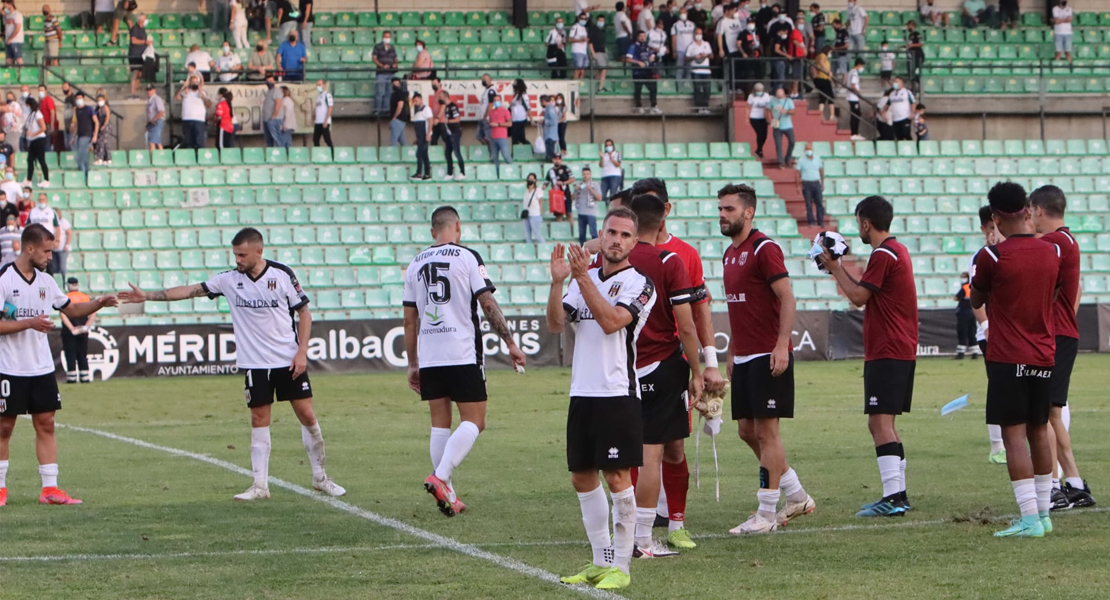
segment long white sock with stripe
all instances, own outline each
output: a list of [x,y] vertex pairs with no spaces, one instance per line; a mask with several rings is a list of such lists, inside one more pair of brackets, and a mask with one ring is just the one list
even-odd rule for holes
[[593,564],[600,567],[612,567],[612,544],[609,529],[609,503],[601,483],[591,492],[577,494],[580,504],[583,522],[593,553]]

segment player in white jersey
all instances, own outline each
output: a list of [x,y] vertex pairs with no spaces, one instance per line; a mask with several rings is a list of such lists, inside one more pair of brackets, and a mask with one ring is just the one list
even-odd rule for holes
[[51,262],[55,236],[40,224],[31,224],[23,232],[21,238],[22,252],[14,261],[0,268],[0,297],[3,303],[3,313],[0,322],[0,508],[7,502],[6,476],[9,465],[9,445],[18,415],[30,414],[36,437],[36,451],[42,483],[39,504],[82,504],[57,487],[58,471],[54,416],[61,407],[60,395],[55,376],[55,364],[46,335],[56,327],[49,315],[57,309],[71,319],[88,316],[101,308],[118,304],[115,295],[102,296],[90,302],[73,303],[44,270]]
[[245,373],[245,398],[251,413],[251,460],[254,477],[253,485],[234,499],[241,501],[269,499],[268,472],[271,443],[270,429],[271,409],[275,396],[278,401],[288,401],[301,424],[302,439],[312,470],[312,487],[330,496],[342,496],[347,492],[326,475],[324,440],[314,412],[311,387],[307,374],[307,352],[312,322],[307,299],[291,267],[263,258],[263,237],[256,228],[241,229],[231,241],[237,269],[222,272],[203,283],[176,287],[161,291],[145,292],[132,284],[131,290],[118,294],[123,302],[136,303],[147,301],[178,301],[204,296],[214,299],[221,295],[227,297],[230,308],[237,351],[236,365]]
[[[992,217],[992,212],[990,206],[982,206],[979,211],[979,216],[981,225],[980,229],[984,236],[985,246],[994,246],[1005,240],[1004,236],[998,231]],[[1006,451],[1003,443],[1001,427],[997,425],[987,424],[990,444],[989,463],[1002,465],[1006,464]],[[976,339],[979,351],[985,357],[989,324],[986,313],[986,306],[972,310],[977,322]],[[974,281],[976,261],[979,251],[979,249],[971,256],[967,271],[970,279]]]
[[[636,521],[636,502],[629,469],[643,465],[643,430],[639,383],[635,369],[637,340],[657,299],[652,281],[630,265],[628,258],[638,241],[637,216],[625,207],[610,210],[602,225],[601,240],[602,266],[589,269],[589,254],[579,246],[570,245],[568,266],[563,245],[555,245],[550,264],[552,283],[546,307],[546,323],[552,334],[561,334],[569,323],[576,324],[567,430],[567,459],[572,481],[579,498],[583,521],[593,552],[592,562],[581,573],[561,579],[565,584],[590,583],[601,589],[623,588],[630,584],[629,567],[633,552]],[[610,507],[597,474],[602,470],[613,500],[614,535],[610,541],[609,528]],[[561,285],[569,275],[573,277],[565,296]]]
[[[409,386],[428,402],[431,414],[430,454],[434,472],[423,481],[426,491],[434,496],[438,507],[448,518],[467,509],[457,497],[452,484],[452,474],[472,448],[485,423],[487,397],[478,305],[493,329],[503,341],[516,368],[522,371],[527,359],[515,342],[500,308],[493,296],[495,290],[479,253],[460,245],[461,223],[457,211],[449,205],[435,209],[431,218],[431,233],[436,243],[416,256],[406,271],[403,301]],[[452,434],[452,400],[458,405],[461,423]]]

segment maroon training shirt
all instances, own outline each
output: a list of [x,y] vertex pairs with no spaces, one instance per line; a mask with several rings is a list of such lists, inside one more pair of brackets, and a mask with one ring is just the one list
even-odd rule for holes
[[916,287],[910,255],[905,247],[892,236],[888,238],[871,254],[860,284],[873,292],[865,307],[863,330],[865,361],[881,359],[916,360],[919,328]]
[[648,319],[637,340],[637,369],[668,358],[680,348],[680,340],[672,306],[692,302],[694,298],[692,289],[686,269],[678,255],[646,243],[639,242],[629,256],[629,263],[652,281],[660,299],[649,313]]
[[1052,314],[1056,291],[1061,282],[1059,247],[1034,238],[1032,234],[1012,235],[996,246],[988,246],[978,253],[973,287],[989,295],[987,314],[990,325],[986,359],[994,362],[1049,367],[1055,365],[1055,337]]
[[778,280],[789,276],[780,247],[771,238],[754,228],[748,238],[736,248],[731,244],[726,248],[723,259],[724,271],[723,276],[731,333],[730,347],[733,357],[772,353],[778,341],[780,322],[779,318],[780,302],[770,285]]
[[1078,339],[1079,336],[1075,308],[1075,302],[1078,295],[1080,282],[1080,252],[1078,244],[1067,227],[1062,227],[1041,237],[1041,240],[1055,244],[1060,249],[1060,275],[1061,285],[1055,302],[1053,306],[1053,318],[1055,335]]

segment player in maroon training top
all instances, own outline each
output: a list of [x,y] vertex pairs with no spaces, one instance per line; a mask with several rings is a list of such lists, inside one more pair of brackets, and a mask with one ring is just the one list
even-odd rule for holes
[[881,196],[870,196],[859,203],[855,210],[861,240],[874,248],[862,278],[856,282],[826,250],[819,258],[839,284],[849,300],[857,306],[865,306],[863,328],[865,361],[864,368],[864,396],[868,425],[874,441],[884,495],[880,500],[863,506],[857,517],[902,516],[910,507],[906,493],[906,462],[903,444],[895,426],[896,416],[910,412],[912,397],[918,340],[918,316],[916,287],[910,256],[906,248],[888,232],[894,215],[892,205]]
[[1056,350],[1052,311],[1057,292],[1062,283],[1059,246],[1035,239],[1026,193],[1018,183],[1004,182],[994,186],[988,194],[994,220],[1006,241],[984,248],[978,255],[972,289],[972,306],[987,305],[990,333],[986,357],[988,365],[987,423],[1001,425],[1009,474],[1022,517],[1009,528],[994,534],[999,537],[1041,537],[1053,528],[1049,517],[1053,464],[1048,424],[1051,402],[1051,382]]
[[639,242],[629,256],[630,264],[654,282],[659,299],[637,341],[636,369],[641,391],[644,434],[643,463],[636,484],[636,557],[648,558],[672,556],[678,553],[651,539],[661,482],[661,468],[664,455],[673,463],[684,458],[684,439],[689,436],[688,409],[701,397],[702,378],[697,351],[683,352],[682,348],[697,348],[698,340],[691,308],[694,292],[680,257],[655,245],[663,220],[664,203],[654,196],[642,195],[633,199],[630,205],[637,217]]
[[1056,348],[1051,384],[1050,437],[1054,437],[1053,450],[1053,463],[1062,469],[1065,482],[1061,489],[1059,473],[1053,477],[1052,510],[1093,506],[1095,502],[1086,483],[1079,473],[1072,450],[1069,431],[1070,413],[1068,406],[1068,393],[1071,374],[1078,349],[1079,336],[1076,316],[1080,299],[1080,254],[1079,245],[1065,225],[1064,218],[1067,203],[1064,192],[1056,186],[1048,185],[1037,189],[1030,196],[1033,224],[1038,234],[1042,234],[1041,240],[1054,244],[1060,248],[1060,267],[1062,284],[1053,305],[1053,318]]
[[[719,226],[722,234],[732,240],[723,257],[725,291],[731,331],[728,363],[731,388],[732,418],[738,422],[739,435],[752,449],[760,463],[760,487],[757,493],[759,508],[749,519],[730,531],[733,535],[770,533],[792,518],[813,512],[816,504],[803,488],[794,470],[788,466],[779,430],[779,419],[794,417],[795,391],[791,333],[795,314],[795,301],[781,248],[770,238],[753,227],[757,201],[754,189],[746,185],[727,185],[718,191]],[[787,497],[782,511],[776,512],[782,490]]]

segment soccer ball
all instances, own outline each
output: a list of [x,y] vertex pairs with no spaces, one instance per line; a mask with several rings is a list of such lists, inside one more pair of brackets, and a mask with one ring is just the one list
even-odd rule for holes
[[836,232],[828,231],[822,231],[815,236],[814,241],[814,246],[807,254],[815,263],[821,272],[828,274],[830,272],[816,259],[821,253],[823,248],[827,248],[832,256],[839,263],[843,255],[849,254],[850,248],[848,244],[842,235]]

